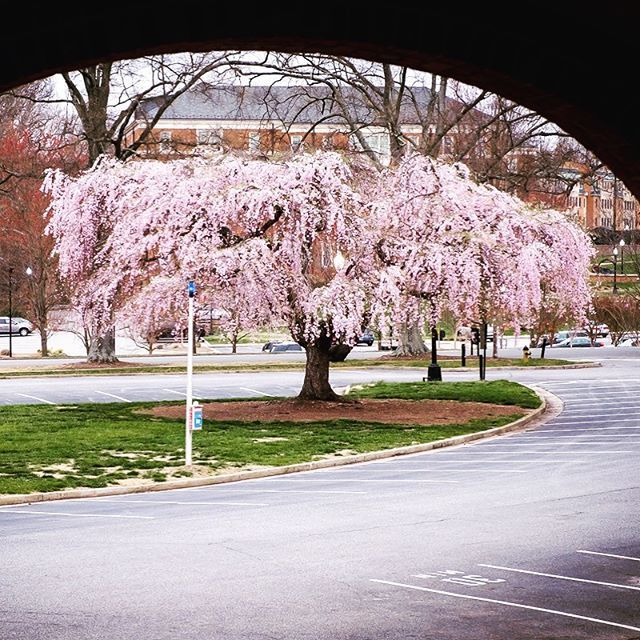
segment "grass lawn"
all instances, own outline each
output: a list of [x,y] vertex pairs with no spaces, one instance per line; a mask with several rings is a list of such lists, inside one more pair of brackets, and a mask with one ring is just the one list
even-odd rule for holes
[[[102,487],[128,480],[150,479],[156,481],[192,475],[184,466],[184,421],[141,414],[140,409],[176,403],[165,402],[64,405],[60,406],[25,405],[0,407],[0,494],[42,492],[78,487]],[[506,424],[524,415],[524,410],[539,406],[540,399],[529,389],[511,381],[484,382],[379,384],[354,390],[353,395],[360,398],[451,399],[509,405],[514,405],[513,414],[458,424],[431,426],[374,423],[339,419],[315,422],[214,422],[205,418],[203,431],[193,433],[194,463],[216,470],[262,466],[277,466],[310,461],[345,451],[360,453],[437,440]]]

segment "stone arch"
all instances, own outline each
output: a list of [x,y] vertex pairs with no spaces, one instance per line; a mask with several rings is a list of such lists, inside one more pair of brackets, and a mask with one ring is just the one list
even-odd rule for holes
[[5,89],[58,72],[105,60],[131,58],[150,53],[231,49],[327,52],[404,65],[441,74],[496,92],[536,111],[555,122],[592,151],[620,177],[636,197],[640,198],[640,129],[637,125],[636,101],[630,99],[637,60],[637,25],[640,21],[640,5],[633,3],[611,3],[598,7],[597,14],[556,3],[540,2],[515,13],[512,4],[496,3],[459,6],[448,3],[414,3],[399,1],[380,12],[364,2],[336,3],[327,0],[303,16],[300,3],[250,4],[241,13],[236,5],[187,0],[166,9],[147,1],[115,1],[105,10],[102,5],[89,4],[78,10],[69,3],[28,3],[12,7],[13,22],[0,41],[0,89]]

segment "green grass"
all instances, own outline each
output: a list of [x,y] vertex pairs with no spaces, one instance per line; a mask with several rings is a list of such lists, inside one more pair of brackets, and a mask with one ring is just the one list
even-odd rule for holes
[[[156,403],[88,404],[53,406],[27,405],[0,407],[0,494],[43,492],[80,487],[103,487],[116,484],[125,479],[150,479],[159,483],[171,477],[190,477],[191,471],[184,468],[184,421],[158,417],[140,411],[156,406],[176,404],[172,402]],[[358,397],[394,397],[406,399],[436,398],[469,400],[514,405],[513,415],[450,425],[424,426],[367,422],[337,419],[309,423],[241,421],[214,422],[205,418],[203,431],[193,434],[193,463],[207,466],[214,470],[255,466],[277,466],[310,461],[345,451],[359,453],[433,441],[506,424],[524,415],[523,409],[536,407],[539,399],[528,389],[512,382],[494,381],[456,383],[378,384],[357,391]]]
[[441,400],[455,400],[463,402],[480,402],[504,405],[514,405],[525,408],[537,408],[541,402],[539,397],[529,388],[514,382],[502,380],[493,381],[464,382],[398,383],[377,383],[373,385],[354,389],[351,395],[360,398],[394,398],[416,400],[430,399]]

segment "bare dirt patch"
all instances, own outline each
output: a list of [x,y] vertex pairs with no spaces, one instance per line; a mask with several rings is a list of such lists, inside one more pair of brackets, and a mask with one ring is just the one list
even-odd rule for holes
[[[434,425],[462,423],[475,419],[481,419],[530,412],[519,407],[473,402],[463,402],[443,400],[421,400],[417,401],[393,399],[365,399],[355,402],[300,401],[293,399],[286,400],[229,402],[214,402],[204,404],[204,415],[207,420],[226,421],[297,422],[310,422],[343,419],[370,422],[405,424]],[[157,416],[180,419],[184,417],[184,404],[169,406],[161,406],[143,411]]]

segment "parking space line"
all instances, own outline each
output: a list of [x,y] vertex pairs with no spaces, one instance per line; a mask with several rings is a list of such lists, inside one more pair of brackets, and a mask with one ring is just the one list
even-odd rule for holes
[[[20,515],[47,515],[68,517],[103,518],[141,519],[156,519],[152,516],[125,515],[117,514],[86,514],[52,511],[30,510],[24,510],[10,509],[7,507],[0,509],[0,513],[10,513]],[[18,505],[10,505],[13,506],[20,506]]]
[[640,587],[599,581],[595,581],[587,579],[551,574],[501,566],[479,563],[478,566],[511,572],[519,573],[544,577],[591,584],[640,591]]
[[188,395],[184,392],[178,391],[176,390],[163,388],[162,390],[170,393],[174,393],[180,395],[184,397],[185,397]]
[[577,550],[576,552],[578,553],[595,555],[621,559],[636,561],[640,562],[640,558],[620,555],[601,552],[590,551],[586,550]]
[[[272,482],[306,482],[310,483],[323,482],[362,482],[381,483],[385,482],[424,483],[457,483],[460,481],[452,480],[434,480],[412,479],[368,479],[350,478],[336,477],[335,480],[324,478],[285,478],[275,477],[269,480]],[[335,471],[331,469],[327,471]]]
[[95,392],[106,396],[111,397],[124,402],[131,403],[132,401],[123,397],[117,395],[97,390]]
[[197,491],[202,491],[215,490],[216,494],[219,491],[234,493],[285,493],[308,494],[350,494],[365,495],[368,493],[364,491],[315,490],[304,490],[282,489],[278,490],[272,489],[219,489],[212,487],[203,487],[195,489]]
[[30,395],[16,392],[16,395],[35,400],[44,403],[51,405],[57,405],[57,403],[44,399]]
[[[554,445],[551,443],[540,443],[538,444],[528,441],[520,444],[514,443],[483,443],[482,446],[485,447],[507,447],[514,448],[530,446],[539,447],[549,447]],[[573,442],[570,444],[574,445],[589,446],[603,444],[613,444],[609,442],[600,442],[588,441],[586,442]],[[593,452],[608,453],[617,453],[622,452],[631,453],[634,451],[631,450],[627,451],[595,451]],[[638,444],[635,442],[627,442],[623,445]],[[557,453],[566,453],[566,451],[560,451]],[[583,454],[582,449],[578,453]],[[552,451],[547,453],[553,453]]]
[[[464,468],[459,469],[453,468],[440,469],[432,468],[418,468],[420,469],[412,468],[407,469],[405,468],[398,468],[397,471],[403,473],[437,472],[442,473],[444,472],[449,473],[522,473],[528,473],[528,470],[498,469],[475,468],[474,469]],[[387,472],[391,469],[385,468],[379,470]]]
[[[162,500],[140,499],[115,499],[97,498],[100,503],[101,502],[124,504],[154,504],[177,505],[198,505],[203,506],[212,505],[235,506],[270,506],[266,503],[240,502],[214,501],[178,501]],[[78,499],[78,501],[94,501],[96,498]]]
[[629,438],[634,437],[638,438],[640,434],[590,434],[582,435],[576,434],[578,435],[547,435],[543,436],[531,435],[519,435],[517,439],[538,440],[571,440],[579,438],[590,438],[595,439],[602,438],[600,439],[609,438]]
[[575,431],[586,431],[593,432],[607,430],[640,430],[640,425],[635,427],[629,426],[603,427],[576,427],[568,429],[554,429],[536,430],[535,433],[556,433],[560,432],[563,433]]
[[376,579],[370,579],[370,581],[382,584],[426,592],[458,598],[478,601],[535,611],[592,622],[600,624],[633,631],[640,631],[640,627],[635,627],[601,619],[588,617],[562,611],[543,608],[517,603],[452,592],[450,592],[413,585]]
[[265,393],[254,389],[243,387],[239,387],[239,389],[263,396],[270,397],[275,397],[271,394]]
[[[588,424],[590,416],[586,416],[581,420],[574,420],[564,421],[561,419],[554,419],[552,424],[560,426],[570,425],[574,424],[581,425]],[[640,424],[640,417],[636,418],[607,418],[606,421],[607,424],[611,423],[626,422],[634,422]]]

